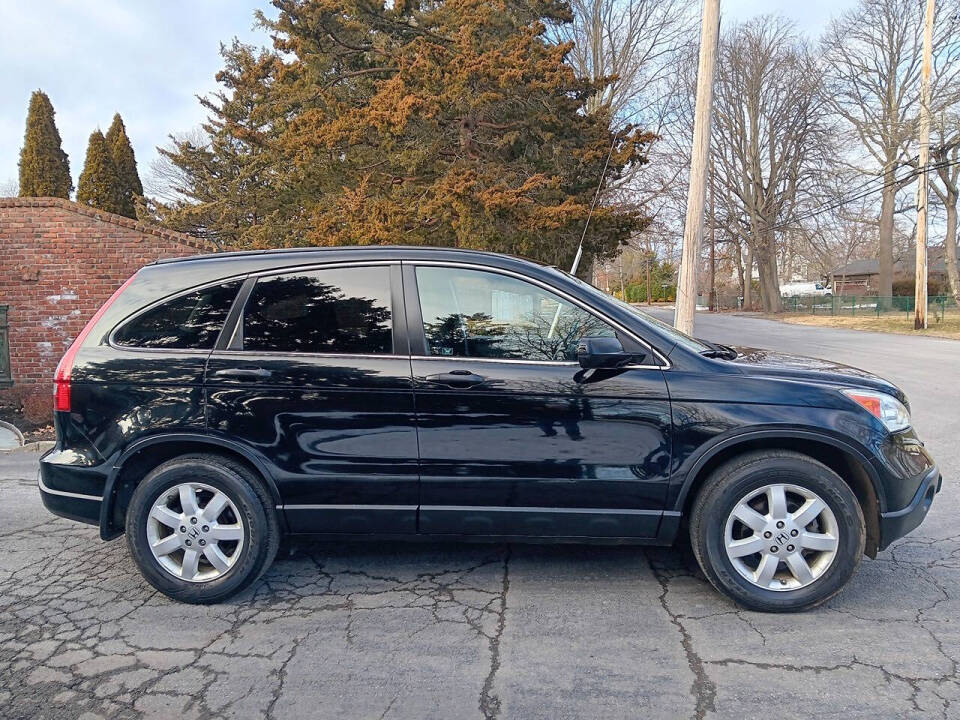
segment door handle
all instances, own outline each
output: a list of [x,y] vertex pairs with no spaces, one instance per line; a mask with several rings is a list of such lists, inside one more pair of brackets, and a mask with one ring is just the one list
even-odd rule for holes
[[455,370],[450,372],[427,375],[424,379],[426,382],[464,388],[476,386],[486,382],[486,378],[467,370]]
[[214,371],[212,374],[214,378],[226,378],[250,380],[264,379],[272,376],[272,372],[262,368],[231,368]]

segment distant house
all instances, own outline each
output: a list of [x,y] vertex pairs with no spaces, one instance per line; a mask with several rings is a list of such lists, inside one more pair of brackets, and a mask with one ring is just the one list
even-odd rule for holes
[[[877,295],[879,286],[879,260],[875,258],[852,261],[831,271],[831,283],[834,295]],[[942,285],[946,283],[946,270],[943,247],[930,247],[928,251],[928,283]],[[894,281],[913,281],[916,258],[915,250],[910,251],[894,261]]]

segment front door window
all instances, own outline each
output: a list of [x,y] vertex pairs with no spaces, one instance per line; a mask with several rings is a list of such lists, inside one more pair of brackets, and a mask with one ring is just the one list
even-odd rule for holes
[[585,336],[616,336],[614,329],[591,313],[532,283],[496,273],[460,268],[421,266],[416,270],[421,309],[429,354],[435,356],[575,362],[578,341]]

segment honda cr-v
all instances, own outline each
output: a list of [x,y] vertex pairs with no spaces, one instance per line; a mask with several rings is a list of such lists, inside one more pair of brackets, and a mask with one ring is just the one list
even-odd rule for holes
[[511,257],[469,251],[382,247],[230,253],[160,262],[141,269],[98,311],[61,360],[55,376],[56,446],[41,458],[42,501],[56,514],[97,525],[104,540],[125,533],[133,557],[149,582],[171,597],[191,602],[216,602],[252,584],[270,566],[282,535],[670,545],[684,531],[708,580],[743,606],[770,611],[807,609],[835,595],[850,578],[863,554],[871,556],[920,524],[940,487],[940,473],[911,427],[908,400],[896,386],[865,372],[823,361],[729,348],[688,337],[562,271]]

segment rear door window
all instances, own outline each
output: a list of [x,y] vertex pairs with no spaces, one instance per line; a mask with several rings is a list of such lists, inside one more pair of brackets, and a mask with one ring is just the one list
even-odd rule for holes
[[259,279],[246,305],[243,321],[243,349],[255,351],[350,354],[392,354],[393,347],[389,268],[385,266],[365,266],[297,272]]
[[119,346],[158,349],[196,349],[207,350],[213,348],[242,281],[238,280],[201,289],[175,298],[145,312],[119,328],[114,335],[113,343]]

